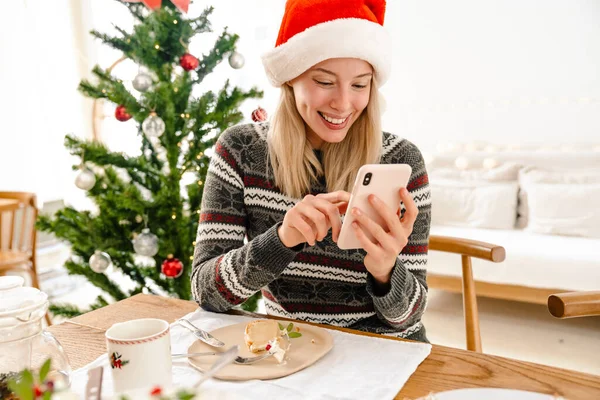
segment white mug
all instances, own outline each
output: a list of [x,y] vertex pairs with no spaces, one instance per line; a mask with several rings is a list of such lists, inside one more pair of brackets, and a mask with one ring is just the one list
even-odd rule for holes
[[156,387],[167,388],[172,385],[172,370],[170,336],[170,326],[168,322],[160,319],[138,319],[112,325],[105,333],[108,354],[114,386],[114,392],[118,393],[134,389]]

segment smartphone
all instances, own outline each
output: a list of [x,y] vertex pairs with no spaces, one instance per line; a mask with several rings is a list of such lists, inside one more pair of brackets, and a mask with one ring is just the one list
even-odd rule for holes
[[[359,170],[354,184],[346,213],[344,217],[340,234],[337,244],[340,249],[355,249],[362,248],[360,241],[356,236],[352,224],[355,219],[351,212],[353,207],[357,207],[366,215],[382,227],[386,227],[384,220],[372,206],[368,199],[369,195],[374,194],[386,205],[395,212],[400,208],[401,201],[400,194],[400,189],[406,187],[410,178],[413,169],[407,164],[368,164],[362,166]],[[366,236],[373,241],[372,235],[369,232],[365,231]]]

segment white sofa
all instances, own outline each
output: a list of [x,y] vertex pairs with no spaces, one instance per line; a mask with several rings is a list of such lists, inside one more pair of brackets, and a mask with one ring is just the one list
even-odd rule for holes
[[[431,234],[477,240],[503,246],[506,250],[506,260],[499,264],[473,259],[473,271],[478,295],[544,304],[549,294],[567,291],[599,290],[600,286],[600,152],[594,145],[572,151],[464,151],[442,153],[426,157],[432,191],[433,209]],[[458,255],[432,251],[429,256],[428,275],[429,287],[460,292],[461,261]]]

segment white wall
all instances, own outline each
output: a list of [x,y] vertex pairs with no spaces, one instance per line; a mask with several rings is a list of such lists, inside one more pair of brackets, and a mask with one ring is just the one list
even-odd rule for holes
[[64,193],[72,187],[74,175],[70,167],[75,160],[63,147],[64,136],[68,133],[83,135],[85,130],[86,108],[76,88],[81,77],[82,54],[75,51],[77,38],[73,33],[77,24],[73,19],[69,0],[62,0],[50,2],[39,0],[17,0],[3,3],[0,15],[0,190],[35,191],[41,201],[62,198]]
[[[394,61],[392,77],[382,89],[388,104],[383,128],[412,140],[427,150],[434,150],[442,141],[483,141],[506,145],[559,145],[567,143],[600,143],[600,3],[596,0],[428,0],[389,0],[385,25],[394,38]],[[248,60],[242,76],[226,72],[243,84],[256,83],[267,92],[263,104],[272,112],[278,97],[276,90],[270,88],[260,64],[259,55],[274,45],[285,2],[264,0],[221,0],[213,2],[221,24],[227,24],[241,35],[240,48]],[[241,12],[234,15],[229,11],[234,7]]]
[[[507,145],[523,144],[550,145],[600,143],[600,3],[596,0],[428,0],[389,0],[385,24],[395,39],[393,76],[383,89],[388,104],[384,119],[384,129],[411,139],[428,152],[447,142],[484,141]],[[91,67],[96,56],[100,65],[107,67],[120,56],[117,52],[102,47],[99,53],[78,54],[73,47],[85,48],[90,39],[72,34],[81,30],[69,15],[69,4],[79,0],[17,0],[4,3],[0,20],[0,189],[36,190],[43,198],[62,197],[74,188],[71,160],[62,146],[64,133],[73,132],[89,137],[89,110],[75,89],[79,80]],[[218,89],[226,78],[245,89],[255,85],[265,90],[265,99],[247,101],[242,108],[248,120],[253,109],[260,105],[272,113],[278,100],[279,90],[269,87],[259,56],[274,45],[284,7],[284,0],[214,0],[194,2],[189,15],[197,15],[208,3],[216,6],[212,21],[215,33],[199,36],[191,45],[192,53],[199,55],[208,50],[224,25],[240,35],[239,50],[246,58],[246,67],[236,71],[224,63],[196,90]],[[102,139],[114,150],[136,152],[138,140],[134,122],[120,123],[108,117]],[[131,19],[121,14],[124,8],[108,0],[88,2],[96,28],[109,32],[111,23],[128,24]],[[135,76],[136,66],[124,64],[115,70],[125,81]],[[108,105],[106,113],[110,116],[114,106]]]

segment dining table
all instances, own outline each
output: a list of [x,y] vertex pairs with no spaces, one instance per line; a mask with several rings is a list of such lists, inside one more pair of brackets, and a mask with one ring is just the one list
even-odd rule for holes
[[[465,388],[504,388],[537,392],[557,396],[572,400],[581,399],[600,399],[600,376],[487,354],[433,344],[429,356],[422,362],[394,398],[404,400],[421,398],[433,393]],[[84,367],[106,352],[105,333],[113,324],[139,318],[160,318],[172,323],[183,316],[197,310],[198,306],[195,302],[172,298],[146,294],[139,294],[129,298],[67,320],[48,328],[61,343],[69,359],[73,369]],[[315,324],[310,325],[346,332],[357,335],[382,337],[388,340],[405,340],[335,326]],[[247,315],[259,318],[288,319],[273,316],[246,312],[242,310],[230,310],[230,314]],[[507,341],[506,346],[512,345]]]

